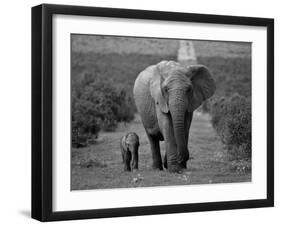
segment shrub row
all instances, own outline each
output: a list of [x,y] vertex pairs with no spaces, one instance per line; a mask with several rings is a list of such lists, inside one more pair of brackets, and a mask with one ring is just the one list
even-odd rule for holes
[[235,94],[229,97],[223,97],[214,99],[208,102],[208,106],[207,108],[212,116],[212,124],[215,129],[220,137],[223,143],[227,146],[228,152],[232,158],[237,159],[247,159],[251,158],[251,102],[250,98],[247,98],[238,94]]
[[202,106],[202,110],[211,114],[213,127],[214,127],[224,144],[226,145],[229,156],[235,159],[247,158],[251,158],[251,58],[247,57],[235,57],[231,58],[219,57],[198,57],[198,61],[210,68],[216,82],[217,89],[215,96],[205,102]]
[[97,137],[100,130],[112,131],[117,127],[117,123],[122,121],[127,122],[131,121],[134,117],[133,100],[128,94],[125,88],[116,89],[108,80],[103,80],[97,76],[97,77],[86,75],[85,79],[80,83],[75,83],[72,87],[72,147],[78,147],[85,146],[89,143],[93,142]]
[[133,85],[136,77],[143,69],[152,64],[157,63],[164,59],[175,59],[174,55],[154,55],[135,53],[125,54],[127,53],[106,53],[84,52],[72,52],[71,57],[71,70],[72,92],[72,143],[74,147],[84,146],[91,142],[97,137],[100,130],[114,130],[119,122],[128,122],[133,119],[136,108],[133,99]]

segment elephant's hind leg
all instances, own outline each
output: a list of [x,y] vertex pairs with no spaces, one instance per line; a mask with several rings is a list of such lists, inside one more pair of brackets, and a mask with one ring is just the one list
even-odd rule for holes
[[127,150],[124,154],[124,171],[131,171],[131,167],[130,165],[132,157],[131,152]]
[[160,150],[159,139],[157,137],[147,134],[150,143],[152,155],[152,162],[153,160],[152,167],[154,169],[163,170],[161,155]]

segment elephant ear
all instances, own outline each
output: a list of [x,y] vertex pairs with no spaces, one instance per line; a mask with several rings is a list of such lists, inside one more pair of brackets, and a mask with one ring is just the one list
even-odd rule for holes
[[193,86],[193,96],[188,107],[188,111],[191,112],[197,109],[202,103],[202,102],[211,97],[214,93],[216,89],[216,87],[215,82],[210,73],[210,72],[205,66],[201,65],[193,65],[195,66],[190,66],[188,69],[188,78],[189,76]]
[[167,92],[166,92],[164,87],[163,86],[164,79],[159,70],[157,66],[156,67],[154,71],[154,75],[153,78],[150,83],[150,91],[151,95],[155,102],[163,113],[167,113],[169,112],[168,105],[168,101]]
[[122,146],[126,151],[128,147],[127,146],[127,140],[126,142],[127,135],[125,136],[123,136],[121,142]]
[[128,134],[127,134],[123,137],[122,141],[122,145],[124,149],[124,150],[129,151],[129,143],[127,137],[128,139]]

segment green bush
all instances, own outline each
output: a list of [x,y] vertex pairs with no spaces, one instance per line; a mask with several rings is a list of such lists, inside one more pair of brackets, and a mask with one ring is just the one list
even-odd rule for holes
[[217,89],[214,96],[203,103],[201,109],[203,112],[207,112],[211,114],[213,127],[214,127],[224,144],[226,145],[229,156],[235,159],[247,158],[251,158],[251,58],[247,57],[235,57],[231,58],[217,57],[207,57],[198,57],[198,63],[208,66],[214,77]]
[[73,147],[81,147],[86,146],[89,142],[95,138],[97,138],[97,135],[101,128],[101,122],[99,118],[97,116],[97,109],[94,104],[89,101],[80,99],[77,99],[72,101],[72,143]]
[[112,131],[117,127],[117,123],[122,121],[129,122],[134,118],[134,111],[132,108],[132,104],[133,100],[128,95],[125,89],[121,89],[119,90],[112,85],[109,81],[100,79],[100,77],[96,77],[86,75],[84,80],[80,84],[74,83],[72,89],[73,89],[72,96],[72,142],[73,146],[85,146],[90,142],[96,139],[100,130]]
[[227,146],[229,153],[232,157],[236,159],[247,158],[251,158],[251,103],[250,99],[242,96],[238,94],[235,94],[230,97],[222,97],[215,100],[211,103],[210,112],[212,116],[212,122],[213,126],[221,138],[222,142]]

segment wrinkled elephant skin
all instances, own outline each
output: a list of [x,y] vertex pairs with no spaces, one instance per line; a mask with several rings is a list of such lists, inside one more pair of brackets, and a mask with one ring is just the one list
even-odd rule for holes
[[215,83],[209,71],[206,67],[201,65],[185,66],[173,61],[161,61],[160,63],[150,66],[140,73],[137,78],[134,85],[134,96],[136,105],[149,140],[152,154],[152,169],[163,170],[163,164],[160,151],[159,141],[164,140],[166,153],[164,157],[164,167],[171,172],[181,172],[183,168],[186,168],[186,163],[189,159],[188,142],[190,125],[192,121],[193,111],[199,107],[203,102],[214,94],[216,88]]

